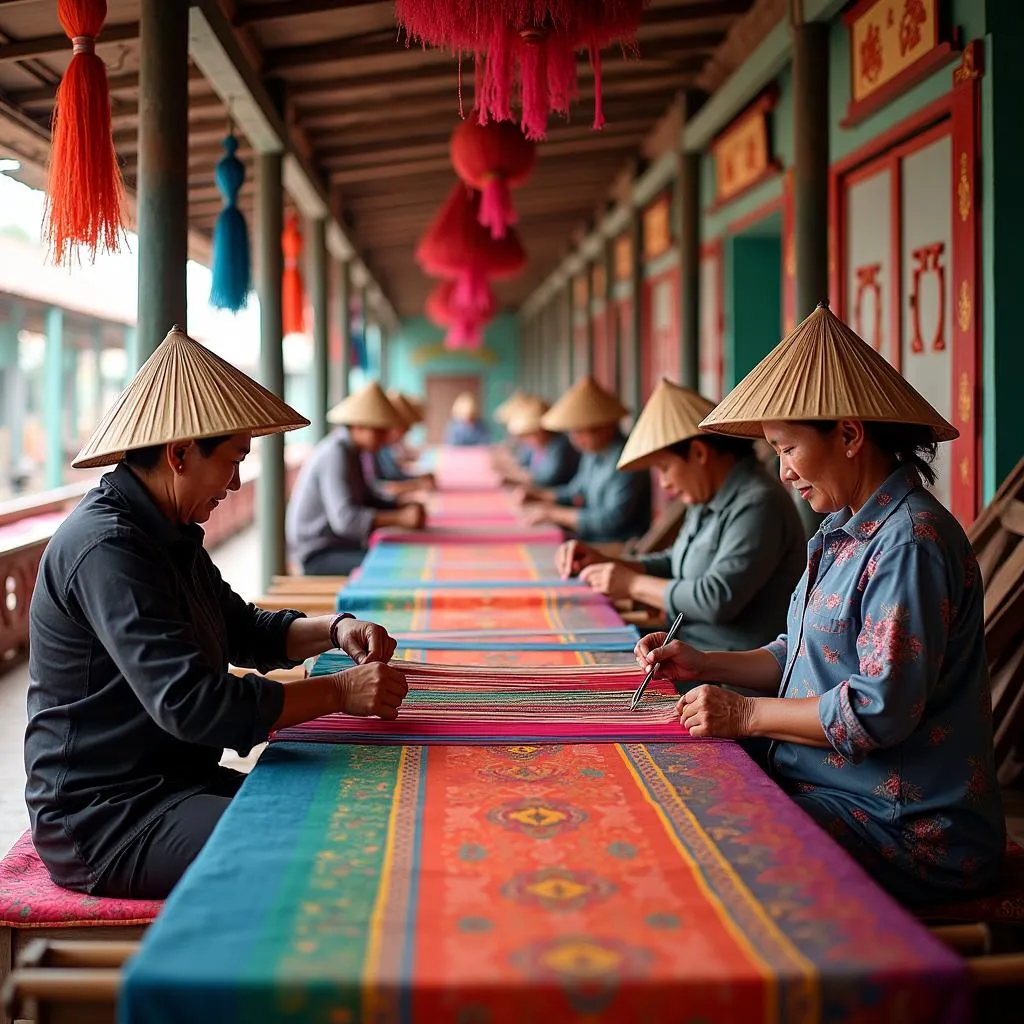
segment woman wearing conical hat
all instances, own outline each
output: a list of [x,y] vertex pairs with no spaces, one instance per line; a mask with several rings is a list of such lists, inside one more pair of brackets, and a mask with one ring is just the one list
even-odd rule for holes
[[451,409],[451,418],[445,428],[444,444],[454,446],[476,446],[488,444],[490,438],[489,430],[481,417],[479,401],[472,392],[462,392],[456,398]]
[[508,485],[526,485],[543,488],[562,486],[572,480],[578,470],[581,455],[564,434],[546,430],[541,422],[548,409],[548,404],[539,398],[523,399],[506,425],[509,435],[526,450],[528,458],[523,465],[508,466],[502,482]]
[[617,464],[626,442],[618,422],[629,412],[618,399],[589,376],[580,380],[561,397],[540,420],[543,429],[553,432],[565,432],[582,457],[576,474],[568,483],[556,488],[525,488],[519,493],[527,523],[556,525],[589,542],[620,542],[642,535],[650,526],[651,490],[649,473],[617,472]]
[[372,531],[393,525],[416,530],[425,524],[425,511],[415,494],[388,496],[372,485],[372,457],[385,444],[392,430],[405,430],[406,423],[376,382],[371,382],[330,410],[327,419],[338,427],[318,443],[300,471],[287,509],[286,530],[290,553],[306,575],[346,575],[362,562]]
[[653,633],[636,648],[640,664],[658,663],[667,677],[692,683],[723,683],[758,691],[765,696],[746,697],[714,685],[697,685],[680,700],[681,721],[694,736],[761,737],[772,741],[767,767],[798,803],[892,893],[908,903],[923,904],[964,897],[996,882],[1003,857],[1006,831],[995,771],[984,625],[983,584],[970,543],[956,520],[923,485],[934,478],[930,463],[937,444],[958,434],[890,365],[826,308],[820,307],[758,365],[702,422],[703,429],[739,436],[763,435],[779,455],[781,476],[816,512],[829,514],[808,546],[808,566],[792,598],[785,633],[764,647],[746,652],[703,651]]
[[704,432],[699,423],[715,406],[695,391],[661,380],[630,434],[618,463],[619,470],[657,470],[662,488],[672,498],[681,498],[689,507],[672,549],[628,559],[609,558],[584,541],[570,540],[560,547],[556,564],[562,577],[578,575],[594,589],[614,599],[629,598],[664,612],[669,620],[683,613],[682,640],[693,645],[724,650],[744,650],[775,638],[784,627],[790,595],[805,566],[805,535],[796,506],[788,493],[755,457],[752,440]]
[[387,392],[388,399],[403,421],[403,425],[389,431],[384,444],[379,450],[373,453],[372,462],[376,485],[378,489],[389,495],[409,494],[416,491],[432,491],[437,487],[433,473],[419,474],[409,474],[403,466],[405,455],[403,449],[404,438],[413,427],[422,421],[422,417],[402,392],[392,389]]
[[[396,645],[381,626],[339,616],[305,617],[298,611],[267,612],[246,603],[224,582],[203,546],[202,524],[239,483],[239,466],[249,452],[252,437],[295,429],[308,422],[276,397],[175,328],[134,378],[73,464],[79,468],[114,466],[57,528],[42,557],[30,610],[30,679],[25,747],[26,795],[35,846],[54,880],[65,887],[105,897],[164,898],[198,852],[244,777],[218,765],[225,747],[245,753],[271,731],[334,711],[394,718],[407,690],[403,675],[387,665]],[[229,663],[268,672],[339,645],[362,664],[333,676],[284,685],[253,672],[239,677],[228,671]]]

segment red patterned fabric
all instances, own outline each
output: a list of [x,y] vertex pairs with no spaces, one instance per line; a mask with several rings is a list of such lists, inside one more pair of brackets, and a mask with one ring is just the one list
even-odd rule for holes
[[151,923],[162,909],[163,901],[102,898],[64,889],[53,882],[34,848],[30,833],[26,832],[15,844],[0,863],[0,926],[19,928],[64,927],[91,927],[109,925],[142,925]]

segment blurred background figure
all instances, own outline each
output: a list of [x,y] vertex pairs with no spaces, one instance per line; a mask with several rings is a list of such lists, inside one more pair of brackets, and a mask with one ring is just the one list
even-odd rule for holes
[[446,427],[444,441],[445,445],[462,446],[474,446],[487,444],[490,439],[490,433],[486,424],[482,421],[477,398],[471,392],[463,392],[457,396],[452,406],[451,417]]
[[512,458],[502,481],[506,484],[524,484],[542,488],[553,488],[567,483],[576,475],[581,455],[571,444],[565,434],[546,430],[541,421],[548,409],[548,404],[539,398],[523,398],[506,425],[510,437],[525,456],[525,460],[519,464]]

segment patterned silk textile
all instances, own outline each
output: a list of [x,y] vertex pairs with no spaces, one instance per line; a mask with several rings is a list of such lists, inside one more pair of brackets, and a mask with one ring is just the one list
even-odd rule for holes
[[930,1021],[954,1024],[967,1019],[965,971],[960,960],[890,900],[731,743],[373,747],[291,743],[273,745],[260,761],[129,965],[120,1005],[122,1024],[349,1022],[456,1024],[472,1021],[514,1024],[521,1021],[604,1022],[677,1020],[676,1007],[691,1021],[801,1024]]

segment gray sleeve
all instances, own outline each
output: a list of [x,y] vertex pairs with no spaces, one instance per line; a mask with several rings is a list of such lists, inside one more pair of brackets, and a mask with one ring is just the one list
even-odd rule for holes
[[630,556],[632,560],[640,563],[645,574],[666,579],[671,578],[671,551],[662,551],[648,554]]
[[321,467],[322,471],[318,482],[321,490],[321,499],[330,529],[334,535],[358,545],[365,545],[372,530],[375,508],[356,504],[352,493],[345,451],[339,444],[332,447]]
[[[68,600],[76,607],[154,722],[170,735],[187,742],[245,752],[266,739],[283,706],[283,685],[254,674],[238,677],[211,663],[196,635],[189,610],[176,600],[167,582],[166,569],[154,555],[125,544],[122,537],[93,546],[82,558],[68,585]],[[116,587],[102,584],[116,579]]]
[[553,488],[555,502],[560,505],[567,506],[573,506],[578,498],[584,493],[585,481],[582,462],[576,473],[566,484]]
[[784,518],[773,511],[771,503],[763,493],[752,496],[756,499],[743,504],[730,514],[713,559],[705,572],[696,577],[673,580],[666,589],[667,611],[670,617],[680,613],[692,621],[713,624],[721,624],[733,621],[778,568],[778,560],[784,549]]
[[605,486],[599,490],[600,502],[596,507],[588,506],[580,510],[576,528],[578,535],[585,540],[619,536],[636,520],[640,509],[645,500],[645,488],[647,481],[638,473],[620,471],[613,474]]

